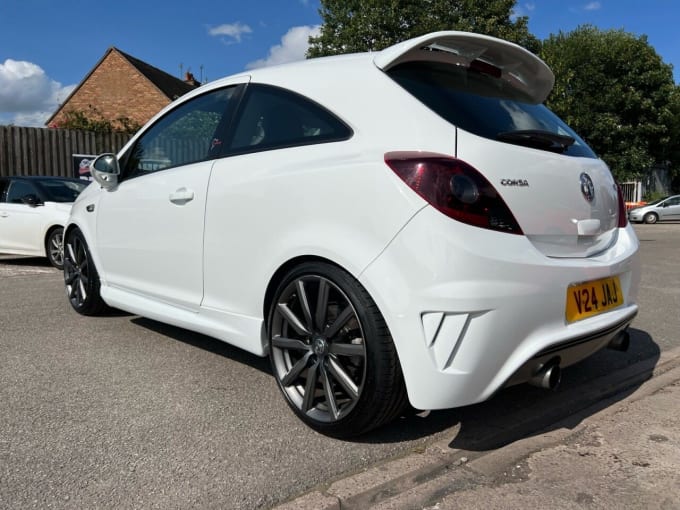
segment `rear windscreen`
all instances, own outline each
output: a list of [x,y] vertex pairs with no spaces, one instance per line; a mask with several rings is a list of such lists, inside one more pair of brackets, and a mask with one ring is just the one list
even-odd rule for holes
[[577,134],[543,104],[532,104],[528,98],[506,81],[500,79],[493,73],[463,66],[434,62],[420,61],[400,64],[388,70],[387,74],[405,89],[436,113],[457,127],[481,137],[540,148],[542,144],[526,143],[534,137],[511,137],[512,133],[552,134],[573,139],[569,144],[564,144],[558,152],[571,156],[596,158],[595,154]]

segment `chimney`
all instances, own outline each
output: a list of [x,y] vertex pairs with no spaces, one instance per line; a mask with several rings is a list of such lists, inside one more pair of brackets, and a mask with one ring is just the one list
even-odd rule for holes
[[192,73],[187,71],[185,74],[185,78],[184,82],[194,87],[198,87],[202,84],[201,83],[197,81]]

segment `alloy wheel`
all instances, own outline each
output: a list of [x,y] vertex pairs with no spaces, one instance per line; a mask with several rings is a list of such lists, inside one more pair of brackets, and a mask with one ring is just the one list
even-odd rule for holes
[[359,400],[365,383],[367,368],[367,358],[363,327],[354,307],[345,293],[330,280],[318,275],[305,275],[290,282],[278,296],[272,311],[270,333],[272,365],[277,379],[287,398],[301,413],[314,420],[327,423],[337,422],[350,413]]
[[50,236],[48,243],[48,250],[50,262],[56,267],[63,267],[64,262],[63,241],[63,230],[60,229]]
[[75,308],[84,307],[88,295],[88,285],[90,276],[89,265],[89,257],[84,240],[79,236],[74,235],[66,244],[64,251],[64,276],[67,295],[72,304]]

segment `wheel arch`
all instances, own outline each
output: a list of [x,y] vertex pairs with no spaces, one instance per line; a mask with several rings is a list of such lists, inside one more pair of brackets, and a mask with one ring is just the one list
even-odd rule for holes
[[273,300],[275,291],[287,273],[300,264],[308,262],[320,262],[332,265],[349,273],[359,281],[358,277],[346,268],[334,261],[324,257],[316,255],[301,255],[290,259],[279,266],[274,272],[269,281],[265,291],[262,308],[263,318],[263,323],[261,337],[262,346],[265,353],[269,351],[268,329],[267,321],[268,323],[269,309]]
[[82,223],[78,221],[72,221],[63,226],[64,230],[63,234],[64,244],[64,248],[66,245],[66,240],[73,230],[79,230],[84,237],[90,251],[91,256],[99,274],[99,278],[103,285],[105,285],[105,278],[100,260],[96,249],[94,229],[92,225],[86,222]]
[[288,272],[293,268],[305,262],[323,262],[335,266],[348,272],[346,268],[331,260],[320,256],[312,255],[302,255],[290,259],[279,266],[270,279],[264,294],[263,305],[263,316],[266,322],[270,306],[273,299],[275,290]]
[[47,244],[50,236],[55,230],[60,228],[64,228],[64,225],[60,224],[53,224],[49,226],[48,226],[44,233],[43,239],[43,243],[44,255],[46,256],[48,255],[47,248]]
[[79,227],[80,226],[74,223],[73,223],[68,224],[63,226],[64,230],[63,234],[63,238],[65,241],[67,237],[72,231],[77,229],[82,231],[83,229]]
[[642,220],[643,223],[648,223],[647,218],[651,216],[655,217],[655,221],[649,223],[654,223],[659,221],[660,217],[658,213],[655,211],[648,211],[643,215]]
[[[268,352],[274,375],[291,408],[306,423],[321,433],[336,437],[347,437],[364,432],[389,422],[401,414],[408,402],[400,360],[383,316],[368,290],[358,278],[340,264],[325,257],[305,255],[294,257],[279,266],[270,279],[266,291],[263,306],[265,340],[270,343],[268,336],[286,336],[283,343],[275,343],[272,339],[273,352]],[[319,410],[313,402],[317,397],[313,396],[306,405],[309,388],[314,396],[319,385],[326,387],[333,378],[341,383],[335,391],[346,391],[342,406],[324,390],[327,408]],[[322,295],[320,283],[316,294],[304,282],[328,279],[325,307],[339,307],[342,312],[334,316],[342,323],[327,322],[328,308],[320,316],[318,306]],[[363,345],[363,355],[341,349],[333,357],[332,368],[322,368],[326,365],[323,352],[332,353],[336,341],[355,346]],[[339,333],[351,315],[356,322],[351,329],[359,328],[361,341],[356,344],[351,332]],[[298,307],[287,299],[300,300],[299,293],[305,288],[307,310],[303,319]],[[303,385],[296,379],[301,376],[304,363],[322,367],[307,374]],[[283,314],[274,297],[282,295],[288,306]],[[281,322],[298,325],[300,318],[308,326],[294,326],[285,334]],[[285,351],[292,352],[288,343],[295,343],[293,351],[307,350],[307,355],[285,355]],[[319,340],[325,345],[319,353],[316,344]],[[355,382],[354,391],[344,381]],[[309,386],[310,373],[315,382]],[[328,405],[329,399],[337,404]],[[347,366],[342,360],[350,360]],[[299,394],[304,386],[304,395]]]

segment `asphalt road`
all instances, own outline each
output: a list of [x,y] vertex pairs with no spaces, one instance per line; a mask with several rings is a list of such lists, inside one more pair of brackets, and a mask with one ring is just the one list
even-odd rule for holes
[[[386,459],[423,449],[434,441],[449,440],[452,447],[473,450],[493,450],[496,446],[488,439],[512,425],[505,416],[540,416],[544,391],[525,385],[505,390],[488,403],[404,418],[357,441],[340,441],[321,436],[302,425],[287,407],[272,378],[267,359],[261,359],[204,336],[131,315],[83,318],[72,311],[64,294],[61,274],[38,259],[0,260],[0,508],[265,508]],[[559,391],[573,400],[577,385],[642,360],[658,358],[661,351],[678,347],[680,324],[680,223],[635,226],[642,244],[643,277],[639,298],[641,312],[633,324],[631,349],[626,353],[604,351],[577,366],[565,369]]]

